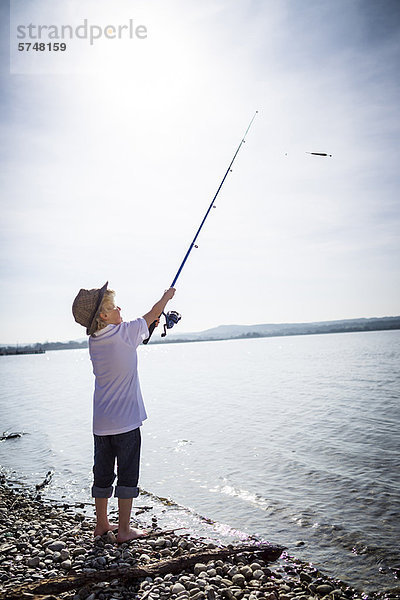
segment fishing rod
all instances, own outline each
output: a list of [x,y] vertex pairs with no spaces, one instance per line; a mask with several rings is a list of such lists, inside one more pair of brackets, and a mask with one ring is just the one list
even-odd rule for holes
[[[218,188],[192,241],[170,286],[171,288],[174,287],[193,248],[197,248],[196,241],[212,208],[215,208],[215,201],[228,175],[232,170],[231,168],[239,152],[241,147],[245,141],[246,136],[258,112],[256,111],[251,120],[230,163]],[[164,326],[164,332],[160,335],[165,338],[167,329],[171,329],[174,325],[178,323],[181,318],[181,315],[175,311],[171,311],[167,313],[163,313],[166,322]],[[149,328],[149,337],[143,341],[144,345],[148,343],[156,326],[157,321],[154,321]]]

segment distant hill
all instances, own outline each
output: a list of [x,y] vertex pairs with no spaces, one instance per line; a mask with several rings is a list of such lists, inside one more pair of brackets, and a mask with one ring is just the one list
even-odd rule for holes
[[[167,338],[161,338],[157,331],[151,340],[150,344],[191,342],[200,341],[212,341],[232,339],[240,339],[285,336],[354,332],[400,329],[400,316],[372,318],[364,318],[304,323],[259,324],[251,325],[223,325],[200,332],[186,333],[168,333]],[[66,342],[49,342],[20,346],[12,345],[0,347],[0,354],[23,354],[38,351],[87,348],[87,338]],[[159,331],[163,331],[160,325]]]
[[400,316],[393,317],[371,318],[364,318],[304,323],[259,324],[251,325],[223,325],[196,333],[178,334],[169,334],[165,341],[175,342],[184,341],[208,341],[230,339],[237,339],[281,336],[300,335],[365,331],[400,329]]
[[368,318],[302,323],[261,324],[255,325],[223,325],[201,332],[200,336],[206,336],[213,339],[222,337],[250,336],[248,335],[263,336],[302,335],[306,334],[339,332],[354,331],[366,331],[375,330],[396,329],[400,328],[400,316],[398,317]]

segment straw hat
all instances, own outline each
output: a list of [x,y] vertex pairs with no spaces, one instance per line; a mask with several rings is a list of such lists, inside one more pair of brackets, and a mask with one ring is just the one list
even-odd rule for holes
[[96,330],[96,319],[99,315],[101,303],[108,286],[108,280],[103,287],[99,289],[89,289],[91,290],[81,289],[74,300],[72,310],[75,321],[85,327],[87,335],[92,335]]

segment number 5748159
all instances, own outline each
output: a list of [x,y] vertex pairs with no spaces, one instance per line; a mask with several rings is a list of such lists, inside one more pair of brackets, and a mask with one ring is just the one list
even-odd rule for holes
[[22,42],[18,44],[18,51],[28,51],[32,50],[37,51],[65,51],[67,46],[63,41],[62,43],[56,42],[46,42],[48,43],[40,42],[42,43],[36,42],[37,43],[26,42],[22,43]]

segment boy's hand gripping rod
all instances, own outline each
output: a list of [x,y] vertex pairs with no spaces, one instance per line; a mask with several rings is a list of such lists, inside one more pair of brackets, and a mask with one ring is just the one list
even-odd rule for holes
[[[196,244],[197,239],[210,212],[214,205],[214,203],[229,173],[238,153],[239,153],[241,147],[244,142],[248,132],[258,112],[256,111],[251,120],[238,147],[220,184],[214,196],[202,221],[193,239],[175,276],[170,287],[174,287],[189,256],[193,248],[197,247]],[[149,328],[149,337],[143,341],[144,345],[148,343],[156,326],[157,321],[154,321]]]

